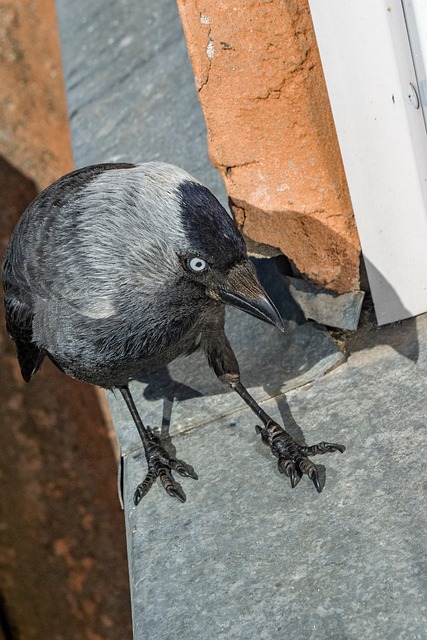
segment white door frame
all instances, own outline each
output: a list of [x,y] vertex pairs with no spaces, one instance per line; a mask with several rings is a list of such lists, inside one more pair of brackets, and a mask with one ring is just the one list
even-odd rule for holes
[[[309,0],[329,95],[376,312],[378,323],[383,324],[427,312],[427,135],[420,101],[426,99],[425,89],[422,85],[423,68],[425,74],[427,50],[427,0]],[[416,76],[406,25],[405,14],[411,36],[412,51],[416,57],[417,71]]]

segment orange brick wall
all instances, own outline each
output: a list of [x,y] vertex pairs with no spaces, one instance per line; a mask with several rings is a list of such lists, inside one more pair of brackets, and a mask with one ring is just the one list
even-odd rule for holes
[[207,126],[211,160],[223,176],[235,217],[249,240],[275,246],[288,256],[308,279],[337,291],[358,289],[360,247],[307,0],[272,1],[266,0],[177,0],[199,97]]

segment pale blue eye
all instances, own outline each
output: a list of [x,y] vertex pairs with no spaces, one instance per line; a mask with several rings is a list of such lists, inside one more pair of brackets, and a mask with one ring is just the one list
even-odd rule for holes
[[198,257],[193,257],[188,261],[188,265],[191,270],[199,273],[204,271],[207,267],[206,261]]

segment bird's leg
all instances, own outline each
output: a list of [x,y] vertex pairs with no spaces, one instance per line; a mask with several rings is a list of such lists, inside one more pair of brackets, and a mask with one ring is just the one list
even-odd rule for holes
[[278,459],[278,472],[283,473],[289,477],[292,489],[298,484],[303,474],[307,474],[312,481],[319,493],[323,490],[319,478],[318,468],[308,457],[336,451],[345,452],[345,447],[339,444],[323,442],[310,446],[298,444],[289,433],[275,422],[259,405],[240,382],[229,384],[242,398],[263,423],[263,428],[257,425],[256,429],[265,444],[269,446],[272,452]]
[[264,443],[269,446],[272,452],[278,459],[278,470],[289,477],[292,489],[298,484],[303,474],[308,475],[319,493],[323,490],[319,478],[318,468],[309,458],[309,456],[337,451],[344,452],[345,446],[338,444],[324,442],[311,446],[302,445],[296,442],[287,431],[273,420],[260,406],[241,383],[238,363],[226,335],[218,332],[205,339],[205,348],[209,362],[219,379],[235,390],[263,423],[263,427],[257,426],[256,431],[260,433]]
[[169,496],[178,498],[181,502],[185,502],[186,498],[185,494],[180,486],[171,475],[174,470],[182,476],[197,479],[199,478],[192,467],[179,459],[171,458],[164,448],[162,447],[159,439],[150,429],[143,424],[132,397],[129,388],[127,386],[119,388],[137,428],[142,441],[148,466],[148,472],[143,482],[137,486],[134,496],[134,502],[137,506],[141,500],[148,492],[158,477]]

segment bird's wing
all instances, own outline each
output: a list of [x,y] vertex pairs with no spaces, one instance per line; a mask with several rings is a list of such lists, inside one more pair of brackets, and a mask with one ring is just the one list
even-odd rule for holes
[[14,278],[12,265],[6,256],[3,265],[3,281],[5,296],[5,301],[6,321],[8,332],[14,340],[31,341],[32,333],[32,326],[34,314],[31,296],[19,285],[18,281]]
[[[95,221],[102,230],[103,222],[102,207],[88,201],[86,190],[89,184],[101,174],[115,170],[125,170],[135,165],[122,163],[117,165],[107,164],[87,167],[68,174],[51,185],[37,197],[22,216],[6,251],[3,273],[5,288],[9,288],[9,312],[13,326],[29,329],[34,312],[54,301],[74,308],[75,312],[94,318],[108,317],[113,314],[110,259],[106,259],[97,243],[93,242],[95,251],[100,253],[99,260],[90,260],[84,245],[85,229],[83,225],[86,219]],[[97,288],[97,300],[89,285],[94,276],[93,270],[95,266],[104,278]]]
[[12,270],[10,262],[5,258],[3,265],[3,281],[5,293],[5,306],[6,324],[8,332],[15,343],[22,375],[25,381],[29,381],[34,373],[38,370],[44,358],[45,354],[32,340],[32,330],[34,315],[31,298],[28,294],[22,293],[12,276]]

